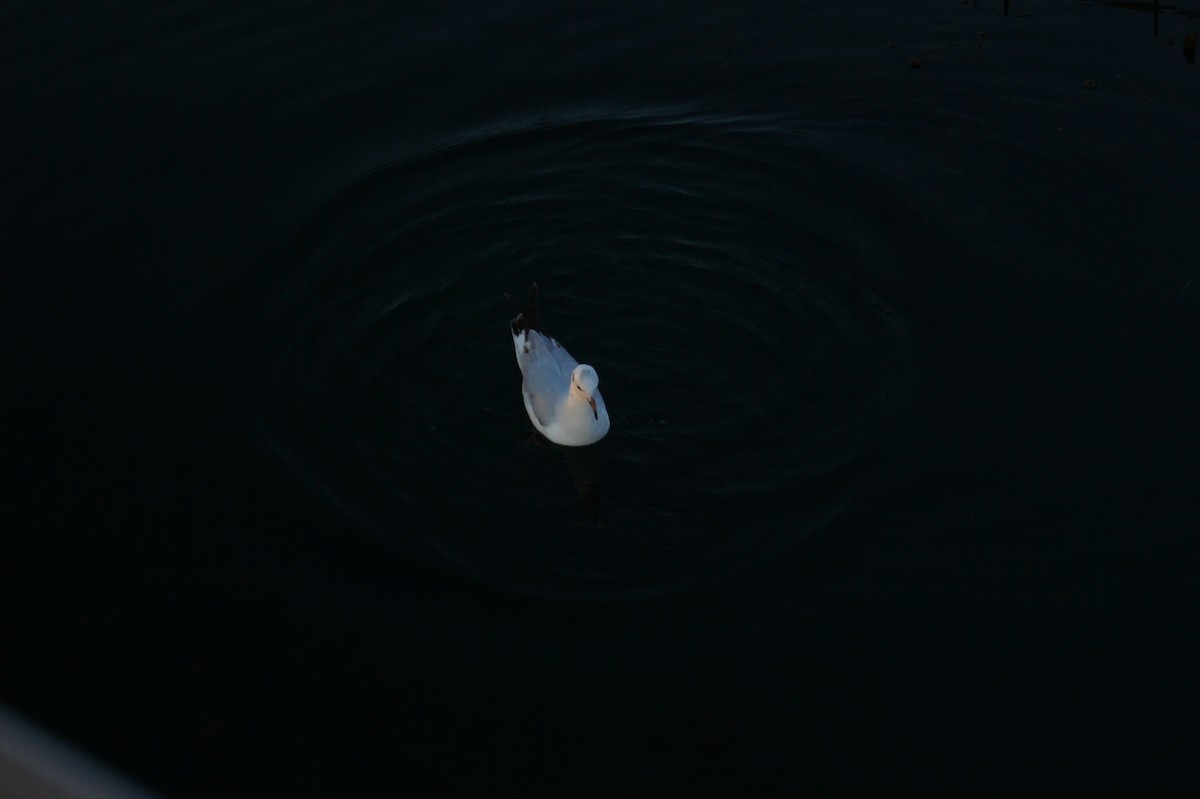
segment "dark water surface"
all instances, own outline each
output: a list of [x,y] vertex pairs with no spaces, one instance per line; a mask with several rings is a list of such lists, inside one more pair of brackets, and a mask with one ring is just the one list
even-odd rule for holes
[[[904,4],[514,4],[14,3],[3,10],[6,218],[3,295],[5,517],[0,699],[169,797],[473,795],[506,787],[527,795],[1071,795],[1122,784],[1147,794],[1186,792],[1194,648],[1200,365],[1200,74],[1193,62],[1200,7],[1098,2],[928,2]],[[520,399],[503,294],[541,283],[546,328],[599,371],[614,428],[598,446],[566,450],[533,436]]]

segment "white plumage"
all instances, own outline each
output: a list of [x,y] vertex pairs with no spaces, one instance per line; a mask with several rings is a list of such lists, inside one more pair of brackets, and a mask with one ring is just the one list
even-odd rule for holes
[[578,363],[558,341],[542,332],[537,324],[536,313],[537,285],[531,286],[529,303],[510,324],[517,361],[523,377],[522,392],[525,408],[534,427],[552,442],[567,446],[584,446],[600,440],[609,430],[610,422],[606,406],[598,388],[599,378],[594,367]]

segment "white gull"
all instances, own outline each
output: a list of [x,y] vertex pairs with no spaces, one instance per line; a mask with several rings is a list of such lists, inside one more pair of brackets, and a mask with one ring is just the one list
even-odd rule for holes
[[528,303],[510,323],[517,360],[523,377],[522,392],[525,408],[534,427],[553,443],[568,446],[585,446],[600,440],[609,431],[610,421],[604,401],[598,389],[599,378],[593,366],[578,363],[558,341],[543,332],[537,321],[537,283],[530,287]]

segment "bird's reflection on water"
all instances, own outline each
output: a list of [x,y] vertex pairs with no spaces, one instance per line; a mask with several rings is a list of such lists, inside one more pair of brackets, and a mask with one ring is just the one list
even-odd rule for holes
[[564,459],[572,476],[580,502],[589,519],[594,521],[598,516],[600,494],[602,461],[598,447],[594,445],[585,447],[561,447]]
[[531,431],[529,442],[542,450],[555,450],[561,453],[574,482],[579,500],[589,521],[594,521],[598,518],[600,496],[602,459],[600,455],[601,444],[579,447],[560,446],[550,441],[537,431]]

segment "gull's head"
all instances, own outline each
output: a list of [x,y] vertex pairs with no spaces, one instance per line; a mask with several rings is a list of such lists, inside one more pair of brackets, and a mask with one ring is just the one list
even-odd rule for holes
[[574,368],[571,375],[571,393],[587,402],[591,407],[594,417],[598,419],[598,413],[594,396],[599,384],[599,378],[594,368],[582,363]]

